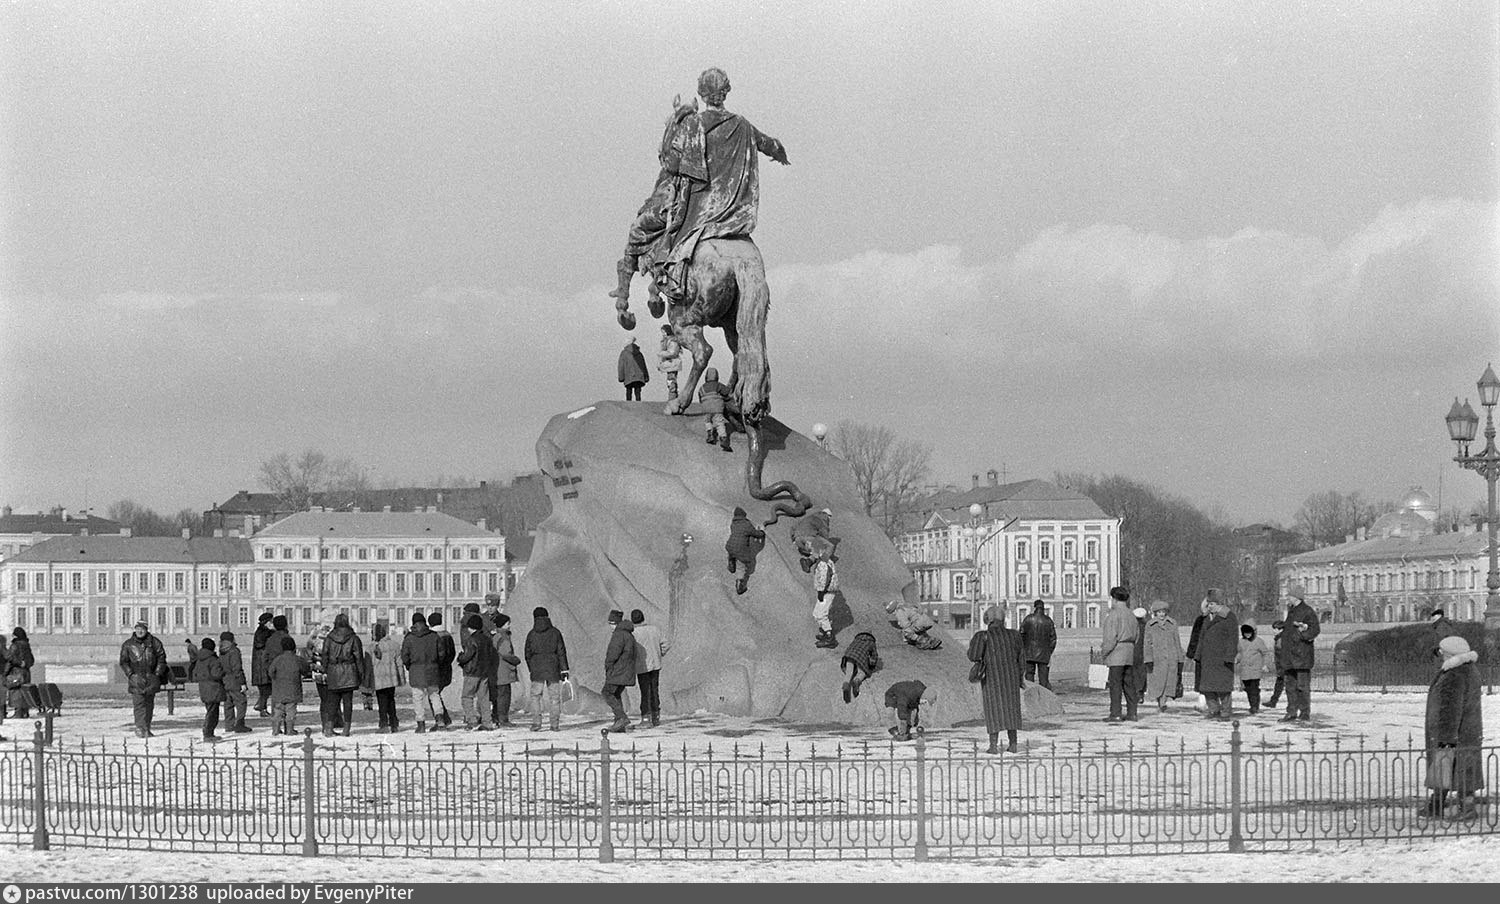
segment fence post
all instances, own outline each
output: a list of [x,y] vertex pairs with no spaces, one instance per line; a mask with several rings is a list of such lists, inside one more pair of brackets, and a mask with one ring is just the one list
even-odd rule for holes
[[33,850],[42,851],[51,849],[46,820],[45,768],[44,759],[44,737],[41,722],[36,722],[33,740],[34,744],[33,759],[34,781],[34,819]]
[[1233,853],[1242,853],[1246,850],[1241,829],[1242,807],[1241,768],[1242,763],[1241,752],[1242,740],[1240,730],[1240,721],[1236,719],[1232,722],[1231,747],[1231,775],[1230,779],[1231,813],[1231,830],[1229,838],[1229,851]]
[[601,729],[600,799],[600,831],[599,862],[604,863],[614,863],[614,847],[612,841],[611,818],[611,777],[610,772],[611,754],[608,729]]
[[314,768],[314,743],[312,729],[306,728],[303,745],[303,757],[304,785],[303,789],[304,809],[304,837],[302,851],[303,856],[315,857],[319,854],[316,833],[316,786]]
[[925,747],[925,728],[918,727],[915,740],[916,758],[915,794],[916,814],[916,832],[915,859],[921,863],[928,860],[927,826],[926,762]]

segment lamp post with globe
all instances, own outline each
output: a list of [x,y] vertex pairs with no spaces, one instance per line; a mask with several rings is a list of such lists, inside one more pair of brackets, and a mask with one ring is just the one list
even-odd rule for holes
[[1488,572],[1486,585],[1488,589],[1484,618],[1486,629],[1500,628],[1500,565],[1497,560],[1497,525],[1496,483],[1500,476],[1500,449],[1497,449],[1493,410],[1500,398],[1500,381],[1490,365],[1477,383],[1480,401],[1485,410],[1485,448],[1476,454],[1471,454],[1469,445],[1475,438],[1479,418],[1466,399],[1461,405],[1457,398],[1445,419],[1451,439],[1457,443],[1458,453],[1453,459],[1463,468],[1475,471],[1487,482],[1487,502],[1486,519],[1488,539]]
[[971,624],[976,630],[980,629],[980,576],[979,553],[988,543],[1016,522],[1019,518],[1011,518],[979,539],[984,530],[980,523],[984,512],[984,506],[975,501],[968,508],[969,518],[968,523],[961,529],[961,537],[973,544],[971,554],[973,565],[969,577],[969,591],[971,610]]
[[820,422],[812,425],[812,436],[822,450],[827,451],[826,438],[828,431],[828,427],[824,424]]

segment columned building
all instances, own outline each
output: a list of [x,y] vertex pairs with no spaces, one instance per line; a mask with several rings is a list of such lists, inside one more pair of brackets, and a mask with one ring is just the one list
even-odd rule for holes
[[1400,510],[1380,516],[1368,529],[1346,537],[1345,542],[1281,558],[1276,565],[1284,604],[1286,590],[1294,583],[1305,584],[1308,605],[1337,621],[1384,623],[1420,621],[1434,608],[1441,608],[1455,621],[1482,620],[1487,592],[1488,539],[1481,526],[1466,525],[1441,533],[1436,532],[1436,508],[1425,492],[1413,487]]
[[1015,627],[1036,598],[1044,601],[1059,630],[1098,627],[1101,610],[1107,607],[1108,589],[1120,582],[1119,519],[1108,516],[1094,501],[1080,493],[1038,479],[999,485],[991,471],[990,482],[963,493],[946,493],[933,497],[923,512],[897,540],[898,551],[912,570],[923,608],[939,623],[958,629],[971,628],[975,603],[980,610],[998,601],[1006,602],[1011,626]]
[[325,607],[345,612],[362,634],[382,618],[398,629],[408,627],[412,612],[440,611],[454,633],[464,604],[481,603],[492,592],[507,600],[520,570],[507,562],[505,537],[478,525],[438,512],[332,512],[316,510],[289,515],[253,537],[172,537],[84,536],[53,538],[26,549],[0,564],[0,624],[23,626],[29,633],[122,635],[141,619],[161,638],[216,636],[225,628],[238,634],[254,629],[260,611],[286,614],[293,635],[310,634]]

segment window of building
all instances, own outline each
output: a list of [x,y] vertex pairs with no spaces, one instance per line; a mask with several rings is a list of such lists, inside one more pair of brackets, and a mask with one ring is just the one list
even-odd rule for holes
[[1026,540],[1017,540],[1015,544],[1015,553],[1017,561],[1024,561],[1028,559],[1029,551],[1029,542]]
[[167,576],[166,572],[157,572],[155,585],[157,593],[165,593],[167,590]]
[[330,558],[332,554],[331,549],[326,546],[320,545],[318,548],[318,556],[319,560],[325,560]]
[[350,591],[351,581],[349,573],[340,573],[338,576],[338,592],[342,595],[347,595]]
[[346,547],[339,547],[337,551],[337,558],[341,560],[349,560],[349,549]]
[[1096,605],[1088,605],[1085,613],[1086,621],[1087,628],[1095,628],[1099,627],[1099,607]]
[[400,561],[406,559],[406,553],[407,551],[405,547],[396,547],[394,550],[394,559]]
[[150,578],[148,572],[138,572],[138,579],[137,590],[142,593],[148,592],[150,587]]
[[375,556],[377,560],[386,560],[388,551],[386,547],[378,547],[375,551]]
[[262,548],[261,551],[262,558],[269,560],[275,558],[275,548],[267,546]]
[[156,618],[154,624],[158,625],[158,630],[164,629],[168,623],[168,612],[167,608],[163,606],[159,606],[156,610]]
[[179,606],[174,608],[173,612],[174,620],[174,626],[180,628],[185,625],[185,607]]
[[499,586],[499,572],[491,572],[488,574],[487,587],[487,592],[492,593],[498,592]]
[[308,560],[313,558],[312,550],[311,547],[304,546],[300,548],[300,558],[304,560]]
[[450,576],[450,593],[457,595],[462,593],[462,574],[454,572]]
[[1015,579],[1016,587],[1016,593],[1020,596],[1028,596],[1030,593],[1030,574],[1022,572],[1017,574]]
[[199,627],[205,627],[209,624],[210,618],[210,608],[206,606],[200,606],[198,610]]
[[16,611],[16,626],[26,628],[27,615],[26,610],[18,607]]
[[318,591],[320,595],[328,593],[328,584],[329,574],[325,572],[318,572]]
[[1052,542],[1049,540],[1041,540],[1039,543],[1039,557],[1041,561],[1050,561],[1052,557]]
[[64,574],[61,572],[53,572],[52,588],[54,592],[61,593],[64,588]]
[[131,573],[127,572],[121,572],[119,579],[119,585],[120,591],[126,593],[131,592]]
[[109,606],[98,606],[96,609],[96,627],[101,628],[107,628],[109,621]]
[[242,572],[237,575],[237,588],[239,592],[245,593],[249,592],[249,572]]
[[267,571],[263,576],[263,592],[267,595],[275,595],[275,574]]
[[413,558],[416,560],[424,560],[426,550],[422,547],[417,547],[413,549]]
[[469,575],[469,594],[476,595],[480,593],[480,574],[477,572],[471,572]]
[[1051,597],[1053,590],[1053,576],[1049,573],[1042,573],[1039,577],[1039,594],[1043,597]]
[[25,592],[27,589],[27,573],[18,571],[15,575],[14,580],[14,589],[18,592]]
[[363,594],[369,592],[369,574],[362,572],[357,575],[357,592]]
[[1063,595],[1067,597],[1072,597],[1077,595],[1077,575],[1070,573],[1063,574]]
[[1062,542],[1062,556],[1064,561],[1072,561],[1075,557],[1075,541],[1071,539],[1064,539]]
[[313,610],[309,607],[305,607],[300,610],[301,623],[304,629],[308,629],[312,627],[313,618],[312,615]]
[[301,593],[305,595],[312,593],[312,578],[313,576],[311,572],[301,572]]
[[1097,540],[1093,539],[1089,539],[1085,541],[1085,558],[1089,561],[1094,561],[1098,559],[1098,553],[1099,545]]
[[395,592],[399,595],[405,595],[407,592],[407,574],[399,572],[395,574],[394,587],[395,585]]
[[499,548],[492,546],[487,548],[487,558],[490,560],[498,560],[499,556]]
[[388,577],[387,573],[382,572],[376,574],[376,592],[382,594],[388,593]]
[[238,625],[242,627],[249,627],[249,617],[250,613],[248,607],[238,607]]
[[421,573],[417,573],[413,575],[413,594],[425,594],[425,574]]
[[289,547],[281,547],[281,559],[293,559],[293,552],[292,548],[288,546]]
[[368,560],[369,556],[369,550],[365,547],[360,547],[356,549],[356,559],[361,560]]
[[101,593],[108,593],[108,572],[101,571],[96,573],[96,592]]
[[72,572],[70,585],[72,592],[77,593],[82,592],[83,588],[83,572]]
[[366,607],[360,607],[357,611],[358,622],[362,625],[368,625],[370,620],[370,609]]
[[200,572],[199,577],[199,592],[206,592],[210,590],[210,575],[206,572]]
[[440,560],[444,558],[443,553],[444,551],[442,547],[434,547],[432,550],[432,560]]
[[281,585],[283,595],[291,596],[294,592],[294,573],[289,571],[282,573],[282,578]]
[[1077,627],[1077,610],[1075,606],[1065,606],[1063,609],[1063,628],[1070,629]]
[[179,593],[184,592],[186,585],[186,575],[180,571],[173,574],[174,581],[173,579],[174,590]]
[[54,606],[52,612],[52,627],[55,629],[60,629],[64,627],[64,608],[60,606]]
[[1100,586],[1099,575],[1096,573],[1090,573],[1085,576],[1085,589],[1087,594],[1091,596],[1097,596],[1100,591]]
[[470,547],[468,551],[470,560],[480,560],[480,551],[478,547]]

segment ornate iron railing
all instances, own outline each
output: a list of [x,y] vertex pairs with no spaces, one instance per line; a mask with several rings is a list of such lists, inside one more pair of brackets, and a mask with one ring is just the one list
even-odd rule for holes
[[[1500,832],[1500,811],[1485,797],[1467,817],[1424,815],[1426,752],[1412,744],[1245,741],[1236,722],[1224,747],[1059,744],[991,757],[970,743],[852,744],[798,751],[741,745],[700,750],[634,747],[616,750],[606,734],[598,747],[498,744],[408,749],[387,744],[340,747],[305,738],[294,742],[198,744],[83,741],[47,745],[40,728],[33,742],[0,745],[0,841],[57,847],[356,855],[570,859],[861,859],[1095,855],[1301,849],[1320,844],[1404,840]],[[1500,784],[1500,748],[1479,750],[1487,789]]]

